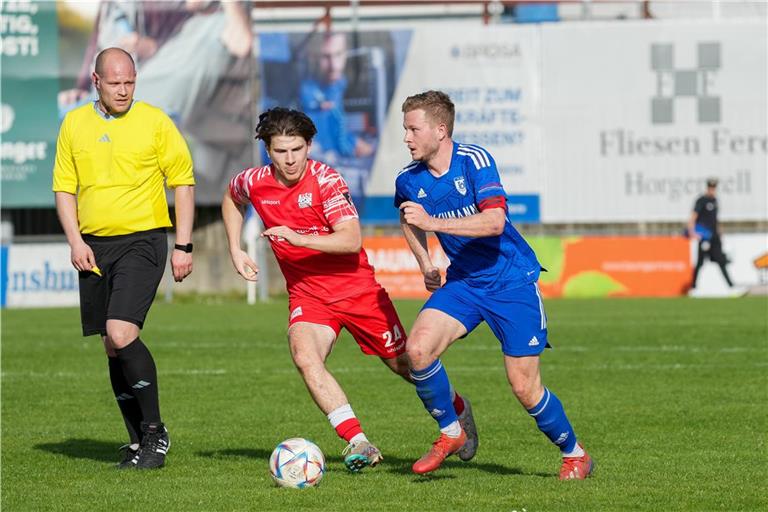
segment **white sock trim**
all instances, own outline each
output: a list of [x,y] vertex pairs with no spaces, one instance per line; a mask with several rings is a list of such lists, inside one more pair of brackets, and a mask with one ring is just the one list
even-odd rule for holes
[[585,453],[584,449],[582,448],[580,444],[577,443],[572,451],[567,453],[562,451],[562,455],[565,459],[565,457],[582,457]]
[[337,408],[327,415],[327,417],[331,424],[334,429],[340,424],[345,421],[356,417],[349,403],[347,403]]
[[449,437],[456,438],[460,437],[461,433],[461,427],[458,420],[453,422],[447,426],[440,429],[440,431]]

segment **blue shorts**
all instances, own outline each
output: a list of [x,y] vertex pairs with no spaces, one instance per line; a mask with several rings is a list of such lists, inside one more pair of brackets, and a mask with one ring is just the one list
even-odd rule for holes
[[433,293],[422,309],[430,308],[444,312],[463,324],[468,333],[475,329],[482,321],[486,322],[501,344],[503,354],[516,357],[538,355],[548,346],[547,335],[546,317],[540,292],[535,282],[519,287],[490,294],[481,289],[473,289],[461,281],[450,281]]

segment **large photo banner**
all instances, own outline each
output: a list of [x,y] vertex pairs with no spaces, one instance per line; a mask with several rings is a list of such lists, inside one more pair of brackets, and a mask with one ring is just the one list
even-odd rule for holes
[[310,155],[338,169],[346,179],[364,224],[398,223],[398,214],[392,203],[396,173],[410,162],[403,138],[401,106],[406,97],[432,88],[449,92],[456,106],[455,141],[483,145],[495,158],[507,195],[510,218],[515,222],[546,223],[684,222],[707,177],[718,177],[721,221],[758,221],[768,219],[767,33],[765,21],[668,21],[564,23],[535,25],[427,24],[404,30],[324,31],[269,31],[253,25],[248,2],[93,1],[2,2],[2,207],[53,207],[51,176],[58,127],[66,112],[95,100],[91,79],[95,55],[108,46],[119,46],[133,54],[138,70],[135,98],[161,107],[178,125],[190,147],[195,164],[197,205],[218,205],[230,177],[244,168],[261,164],[267,156],[252,135],[261,110],[279,105],[305,110],[319,128]]
[[58,59],[58,38],[56,4],[52,2],[6,2],[0,2],[0,45],[2,77],[1,91],[0,136],[2,143],[2,204],[4,208],[13,207],[48,206],[53,204],[53,196],[51,192],[51,171],[55,154],[57,129],[56,114],[56,97],[59,86]]
[[[372,31],[345,33],[321,30],[313,32],[284,32],[264,33],[259,35],[259,51],[261,63],[261,111],[277,106],[294,108],[305,112],[313,121],[318,131],[312,143],[310,157],[332,166],[344,176],[361,217],[366,218],[374,207],[369,208],[366,190],[370,181],[376,155],[380,153],[380,140],[395,87],[401,78],[404,56],[409,46],[411,31]],[[262,157],[266,162],[267,156],[262,146]],[[390,199],[390,209],[396,215]]]
[[401,106],[406,97],[430,89],[442,90],[450,95],[456,106],[456,120],[453,137],[455,141],[481,145],[494,156],[509,199],[508,204],[513,221],[539,222],[539,196],[543,177],[538,159],[540,153],[539,42],[536,28],[531,26],[463,26],[457,27],[424,27],[414,31],[400,77],[391,103],[374,165],[373,173],[366,190],[369,203],[377,208],[366,208],[367,214],[380,221],[397,221],[397,213],[391,205],[396,173],[410,162],[407,149],[404,144]]
[[575,23],[542,26],[543,119],[545,144],[546,195],[542,201],[542,222],[600,222],[683,221],[689,216],[695,199],[704,190],[706,177],[719,178],[720,220],[768,220],[767,186],[768,124],[767,42],[765,21],[677,22],[643,21],[617,24]]
[[230,175],[253,164],[257,156],[252,139],[254,108],[254,42],[250,13],[245,2],[118,1],[114,0],[92,1],[59,0],[2,2],[2,165],[3,207],[52,207],[51,177],[58,127],[67,112],[96,100],[91,77],[97,52],[115,45],[131,53],[137,65],[137,81],[134,99],[160,107],[175,121],[188,143],[195,163],[197,204],[219,204]]

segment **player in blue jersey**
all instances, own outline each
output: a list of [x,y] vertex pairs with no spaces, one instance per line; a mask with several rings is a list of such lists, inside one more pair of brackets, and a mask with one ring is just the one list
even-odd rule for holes
[[[537,282],[541,268],[532,249],[512,225],[507,215],[506,198],[493,157],[483,147],[452,141],[455,107],[444,92],[428,91],[407,98],[403,105],[405,140],[413,161],[400,172],[396,181],[395,205],[399,208],[403,233],[420,266],[427,290],[433,292],[416,319],[407,344],[412,376],[424,406],[438,422],[441,434],[428,453],[413,464],[413,472],[421,474],[437,470],[446,457],[459,451],[467,438],[451,406],[451,385],[439,357],[451,344],[485,321],[501,343],[507,376],[516,397],[534,419],[538,427],[563,453],[560,479],[585,479],[593,470],[593,461],[578,442],[559,398],[541,383],[539,356],[548,344],[546,317]],[[434,232],[451,263],[444,283],[427,250],[426,232]]]

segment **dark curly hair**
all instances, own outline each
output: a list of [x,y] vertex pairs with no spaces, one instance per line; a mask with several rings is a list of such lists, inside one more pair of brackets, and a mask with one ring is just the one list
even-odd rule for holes
[[301,136],[307,143],[311,142],[317,130],[313,122],[305,113],[292,109],[281,107],[275,107],[260,114],[258,124],[255,130],[256,136],[254,138],[263,140],[267,147],[270,147],[272,137],[277,136]]

